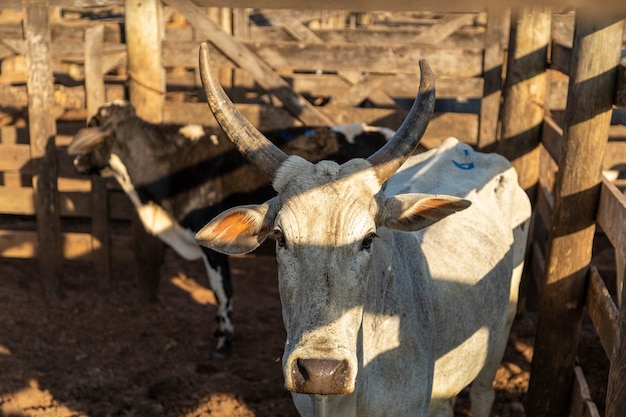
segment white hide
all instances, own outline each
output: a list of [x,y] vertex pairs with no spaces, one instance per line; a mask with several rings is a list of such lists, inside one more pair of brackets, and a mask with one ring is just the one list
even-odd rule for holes
[[395,132],[394,130],[384,127],[370,126],[364,123],[353,123],[353,124],[330,126],[331,131],[342,134],[346,139],[347,143],[354,144],[355,137],[360,135],[364,133],[376,132],[382,134],[387,141],[392,137]]
[[[293,369],[298,358],[332,359],[348,363],[346,391],[352,394],[328,397],[325,407],[331,417],[433,416],[472,380],[472,412],[475,417],[488,417],[493,400],[492,382],[501,359],[515,311],[531,210],[529,200],[517,183],[517,175],[507,160],[496,154],[480,154],[451,137],[440,148],[410,158],[386,184],[384,197],[368,161],[357,159],[340,166],[331,162],[311,164],[297,157],[289,157],[278,170],[273,184],[280,196],[262,205],[230,209],[211,222],[196,237],[211,247],[211,240],[231,236],[220,222],[227,218],[242,225],[235,228],[245,234],[248,243],[265,236],[251,236],[247,233],[267,233],[273,229],[286,238],[284,247],[278,244],[279,286],[287,336],[283,361],[286,388],[295,387]],[[383,225],[402,229],[403,222],[392,216],[399,204],[417,199],[414,193],[426,193],[438,196],[451,195],[472,201],[471,206],[417,232],[396,232]],[[316,417],[314,396],[293,393],[294,403],[303,417]],[[363,250],[364,237],[376,233],[370,250]]]
[[201,249],[196,242],[194,238],[194,234],[188,229],[184,228],[177,222],[161,207],[153,202],[142,203],[128,174],[126,167],[117,155],[111,154],[109,164],[113,172],[116,179],[137,210],[140,219],[147,232],[157,237],[166,244],[173,248],[180,256],[187,260],[196,260],[204,257]]
[[192,141],[197,141],[205,135],[205,131],[203,125],[193,124],[189,124],[184,126],[179,129],[179,133],[185,137],[186,137]]
[[[437,149],[412,158],[388,182],[386,194],[418,192],[433,194],[449,194],[471,200],[472,206],[415,234],[421,245],[434,284],[435,318],[436,328],[446,328],[445,332],[436,331],[436,358],[431,406],[431,413],[447,399],[462,389],[478,375],[471,390],[473,416],[489,416],[493,400],[492,382],[505,349],[509,331],[516,312],[518,292],[522,273],[531,208],[528,198],[517,182],[517,174],[507,161],[499,155],[474,152],[470,146],[460,143],[455,139],[448,139]],[[469,336],[468,324],[475,327]]]

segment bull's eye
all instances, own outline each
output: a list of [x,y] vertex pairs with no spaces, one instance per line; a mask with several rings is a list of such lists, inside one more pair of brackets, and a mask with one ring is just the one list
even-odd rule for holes
[[274,236],[278,247],[284,248],[286,245],[286,241],[284,235],[281,230],[277,229],[275,229],[274,232]]
[[364,238],[362,242],[361,248],[364,250],[370,250],[371,248],[372,243],[375,238],[378,237],[374,232],[367,234]]

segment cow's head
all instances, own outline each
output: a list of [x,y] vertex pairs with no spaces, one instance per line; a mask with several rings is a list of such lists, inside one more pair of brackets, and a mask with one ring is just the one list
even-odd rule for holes
[[112,149],[114,144],[116,128],[122,121],[130,117],[135,117],[135,112],[133,107],[129,102],[119,100],[100,107],[97,112],[90,120],[87,127],[80,130],[74,137],[67,150],[68,154],[75,156],[73,163],[77,172],[81,174],[98,174],[104,169],[108,167]]
[[269,234],[275,237],[279,274],[279,287],[287,336],[283,364],[286,388],[293,392],[321,395],[349,394],[354,390],[358,363],[358,339],[369,272],[384,242],[377,238],[380,228],[413,232],[427,226],[452,213],[466,208],[470,203],[454,197],[413,194],[385,196],[381,190],[382,185],[406,160],[416,147],[426,129],[435,101],[433,76],[426,62],[420,61],[421,75],[420,92],[406,120],[386,145],[367,159],[353,159],[341,165],[327,161],[314,164],[295,156],[288,157],[271,143],[240,114],[210,73],[207,48],[203,43],[200,53],[201,74],[209,105],[217,120],[236,146],[249,160],[270,177],[278,196],[260,205],[237,207],[224,212],[205,226],[195,237],[201,244],[227,254],[246,253],[255,249]]

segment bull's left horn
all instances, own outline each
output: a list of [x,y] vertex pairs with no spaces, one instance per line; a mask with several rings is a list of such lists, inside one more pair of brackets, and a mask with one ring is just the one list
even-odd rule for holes
[[380,185],[391,177],[414,151],[426,130],[435,105],[435,83],[431,69],[425,60],[420,60],[420,84],[417,96],[406,118],[397,131],[387,143],[367,159],[374,166]]
[[247,120],[235,107],[213,75],[210,68],[209,48],[207,43],[203,42],[200,46],[199,55],[199,64],[201,78],[208,104],[217,121],[233,143],[244,156],[251,163],[273,180],[277,169],[288,156],[270,141]]

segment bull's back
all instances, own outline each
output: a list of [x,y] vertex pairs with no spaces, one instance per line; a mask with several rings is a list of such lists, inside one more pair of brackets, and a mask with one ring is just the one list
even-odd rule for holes
[[525,193],[518,185],[516,173],[508,161],[499,155],[478,153],[454,139],[448,139],[440,148],[411,158],[391,180],[386,189],[387,194],[412,192],[453,195],[471,200],[473,204],[467,209],[453,215],[415,234],[427,263],[425,267],[433,280],[433,298],[435,317],[435,374],[433,390],[433,403],[456,394],[475,378],[496,348],[500,339],[508,337],[507,312],[511,296],[516,300],[521,268],[512,271],[523,262],[526,231],[519,228],[530,218],[530,204]]

